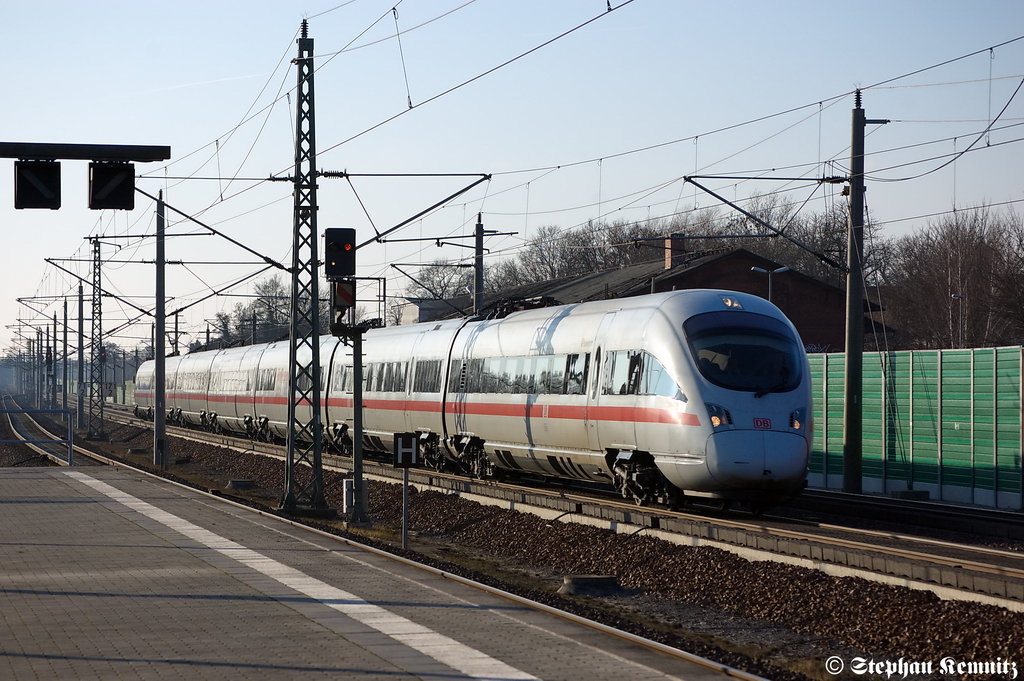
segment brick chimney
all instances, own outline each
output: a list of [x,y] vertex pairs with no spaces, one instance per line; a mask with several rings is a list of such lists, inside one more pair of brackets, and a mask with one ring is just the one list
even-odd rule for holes
[[665,238],[665,269],[670,269],[683,263],[686,257],[685,240],[680,233],[674,233]]

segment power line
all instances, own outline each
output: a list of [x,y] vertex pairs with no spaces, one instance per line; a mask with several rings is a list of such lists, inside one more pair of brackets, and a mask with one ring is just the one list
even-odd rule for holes
[[327,153],[399,118],[412,111],[454,92],[534,53],[608,15],[613,11],[630,4],[636,0],[626,0],[622,4],[598,15],[532,48],[481,73],[420,102],[409,108],[379,122],[350,137],[324,149],[320,154]]

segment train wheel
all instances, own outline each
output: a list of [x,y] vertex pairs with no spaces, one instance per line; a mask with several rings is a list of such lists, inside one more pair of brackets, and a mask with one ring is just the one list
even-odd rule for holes
[[436,442],[426,444],[424,451],[424,463],[426,467],[434,470],[440,472],[444,469],[445,463],[445,458]]
[[771,507],[770,505],[766,504],[750,503],[750,513],[755,517],[759,517],[768,511]]
[[467,453],[470,457],[471,475],[479,479],[493,478],[495,474],[495,468],[488,458],[484,450],[481,441],[480,446],[471,448]]

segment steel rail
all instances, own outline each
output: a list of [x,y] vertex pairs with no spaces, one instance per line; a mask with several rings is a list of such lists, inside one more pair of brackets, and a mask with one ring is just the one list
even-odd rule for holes
[[[723,518],[665,509],[654,509],[609,499],[561,492],[554,493],[541,489],[531,488],[529,493],[574,502],[580,505],[596,504],[634,514],[645,513],[660,518],[691,521],[777,537],[817,543],[833,547],[927,562],[937,565],[962,569],[1024,580],[1024,568],[1005,567],[979,561],[829,536],[774,527],[739,519]],[[1024,562],[1024,554],[906,535],[838,526],[810,523],[822,530],[847,532],[894,540],[919,542],[934,547],[1008,558]],[[273,446],[260,447],[263,451],[255,450],[252,441],[182,428],[175,435],[206,443],[243,449],[264,455],[278,457],[272,450]],[[464,485],[467,481],[465,476],[429,471],[429,477],[450,480]],[[483,486],[522,493],[524,487],[498,482],[489,481]],[[232,438],[246,443],[246,447],[224,444]],[[564,514],[585,516],[583,511]],[[429,482],[419,480],[418,485],[427,486]],[[131,417],[136,424],[147,423]],[[517,501],[518,508],[529,504]],[[381,466],[381,470],[391,470],[386,466]],[[779,519],[785,522],[795,522],[789,519]],[[343,460],[345,457],[329,457]]]
[[[528,607],[626,641],[647,649],[718,672],[728,677],[742,681],[769,681],[763,677],[633,634],[497,588],[477,582],[469,578],[412,560],[369,545],[310,526],[299,520],[288,518],[226,498],[221,494],[197,488],[162,476],[156,473],[93,454],[98,458],[109,463],[132,469],[149,477],[204,495],[235,507],[347,545],[352,547],[484,592],[522,606]],[[203,438],[193,438],[202,442],[210,442]],[[138,423],[134,417],[129,420]]]

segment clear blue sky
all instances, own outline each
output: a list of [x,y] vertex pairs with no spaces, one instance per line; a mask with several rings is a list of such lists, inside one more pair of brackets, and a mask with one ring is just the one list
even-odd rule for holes
[[[887,235],[905,234],[926,224],[924,216],[966,206],[1024,200],[1024,91],[1013,97],[1024,76],[1024,40],[993,47],[1024,36],[1024,2],[862,2],[855,6],[815,2],[701,2],[658,0],[613,1],[610,13],[605,0],[412,0],[396,1],[216,2],[6,2],[0,27],[0,141],[170,145],[171,163],[140,165],[138,186],[151,193],[164,188],[168,202],[276,260],[288,263],[292,229],[290,184],[255,181],[290,171],[293,155],[295,37],[305,16],[315,41],[318,167],[355,173],[494,173],[494,178],[394,237],[441,237],[469,233],[479,211],[487,228],[519,235],[489,240],[492,258],[507,257],[543,224],[571,228],[593,219],[645,220],[715,202],[678,181],[686,174],[839,175],[848,162],[853,89],[863,86],[867,117],[894,121],[871,130],[867,141],[868,207]],[[13,207],[13,160],[3,159],[8,179],[1,182],[0,318],[5,326],[62,313],[51,301],[75,292],[78,282],[43,259],[88,277],[88,236],[104,235],[103,257],[115,261],[103,266],[105,286],[147,308],[153,302],[153,240],[113,239],[120,235],[153,233],[153,205],[140,196],[134,213],[89,211],[86,206],[86,163],[63,163],[63,208],[59,211],[16,211]],[[469,182],[465,179],[356,179],[352,180],[369,218],[346,180],[321,179],[319,227],[354,226],[363,240],[398,223]],[[360,250],[361,276],[387,276],[389,294],[407,284],[387,263],[465,257],[465,249],[394,243]],[[167,288],[180,307],[258,269],[253,264],[191,265],[172,268]],[[170,260],[253,262],[251,256],[215,236],[174,238],[167,246]],[[207,319],[245,299],[228,296],[197,305],[181,318],[182,329],[201,337]],[[781,182],[710,182],[732,200],[783,188]],[[794,182],[786,197],[820,211],[836,192]],[[104,299],[104,328],[113,328],[135,313],[123,304]],[[592,19],[589,24],[444,96],[437,96]],[[966,149],[1001,111],[996,130],[944,169],[952,154]],[[127,346],[149,333],[148,322],[113,340]],[[4,328],[0,346],[9,347],[15,330]],[[186,223],[169,231],[194,231]]]

